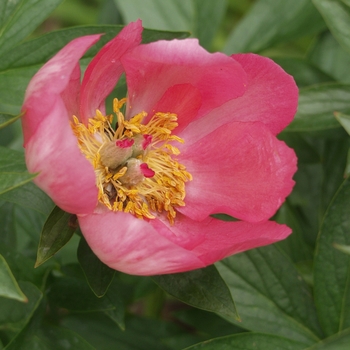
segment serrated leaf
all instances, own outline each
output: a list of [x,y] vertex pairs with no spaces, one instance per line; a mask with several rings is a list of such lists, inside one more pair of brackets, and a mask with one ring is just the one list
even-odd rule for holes
[[31,174],[26,171],[26,165],[25,165],[23,153],[18,151],[13,150],[0,146],[0,195],[15,188],[23,185],[31,181],[37,174]]
[[115,275],[115,270],[110,268],[99,260],[88,245],[85,239],[82,237],[80,241],[77,254],[78,254],[78,260],[85,275],[89,285],[91,289],[98,298],[104,296]]
[[302,344],[298,342],[293,340],[280,337],[275,335],[254,333],[248,332],[250,333],[245,333],[208,340],[202,343],[197,344],[189,347],[183,350],[227,350],[231,349],[240,350],[269,350],[273,349],[284,350],[299,350],[304,348]]
[[230,317],[232,317],[239,321],[239,316],[230,292],[227,286],[214,265],[205,268],[182,273],[154,276],[152,278],[158,285],[168,293],[183,302],[195,307]]
[[[110,40],[119,33],[123,26],[85,26],[60,30],[46,34],[38,38],[19,45],[7,52],[5,56],[0,56],[0,111],[10,114],[19,114],[24,96],[25,90],[31,78],[39,69],[42,65],[46,62],[64,46],[74,38],[86,35],[100,33],[105,33],[97,44],[86,53],[84,61],[85,63],[91,59],[106,42]],[[169,32],[145,29],[142,35],[144,43],[162,39],[168,40],[176,38],[184,38],[188,36],[188,33],[182,32]]]
[[2,0],[0,3],[0,54],[4,53],[23,39],[27,37],[63,0]]
[[344,0],[311,0],[320,12],[325,20],[329,29],[337,40],[343,47],[346,50],[350,53],[350,4],[345,2]]
[[61,249],[64,245],[68,243],[77,228],[77,221],[76,216],[63,211],[63,210],[56,206],[52,211],[45,224],[42,231],[38,248],[37,253],[37,257],[35,267],[39,266],[49,259]]
[[335,83],[329,84],[318,85],[303,89],[300,90],[298,111],[293,121],[285,130],[285,132],[293,132],[297,131],[302,132],[308,131],[307,132],[333,129],[340,126],[340,125],[334,116],[335,111],[347,113],[350,112],[350,85]]
[[23,302],[27,302],[28,300],[27,298],[21,290],[6,261],[2,255],[0,255],[0,297],[10,298],[16,300]]
[[39,304],[42,297],[42,293],[32,284],[28,282],[19,282],[19,286],[24,292],[28,299],[29,300],[25,303],[19,301],[6,298],[0,297],[0,327],[17,330],[23,328],[29,320],[35,311]]
[[21,114],[19,114],[16,116],[11,115],[7,114],[0,113],[0,129],[5,127],[11,124],[17,120],[21,117]]
[[[294,340],[307,345],[313,344],[322,334],[317,318],[311,292],[309,288],[289,259],[275,246],[272,245],[232,256],[216,264],[222,276],[229,287],[233,296],[242,321],[237,325],[252,331],[272,334]],[[235,320],[229,319],[233,323],[237,324]]]
[[285,0],[281,1],[269,0],[259,0],[254,3],[248,13],[234,29],[230,35],[223,51],[229,54],[240,52],[258,52],[284,41],[295,39],[310,34],[316,33],[324,29],[325,24],[310,0]]
[[324,217],[322,226],[319,234],[315,256],[314,265],[314,271],[315,301],[320,321],[326,335],[331,335],[350,327],[350,287],[348,282],[350,271],[350,256],[339,252],[333,245],[335,243],[343,245],[350,245],[350,239],[349,233],[350,227],[350,184],[349,180],[345,180],[335,196]]

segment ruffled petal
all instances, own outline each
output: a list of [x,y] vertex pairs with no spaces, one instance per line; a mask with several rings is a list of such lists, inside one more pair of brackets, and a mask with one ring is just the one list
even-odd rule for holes
[[81,97],[80,120],[87,124],[87,120],[95,115],[96,109],[105,112],[104,100],[108,96],[115,86],[124,69],[121,64],[120,59],[128,50],[140,44],[141,40],[141,34],[143,29],[140,19],[124,27],[120,33],[115,38],[110,41],[101,49],[88,66],[84,75],[81,92]]
[[117,212],[107,211],[103,213],[81,216],[78,217],[81,230],[88,244],[101,261],[112,268],[127,273],[137,275],[150,275],[170,273],[204,267],[204,263],[191,252],[184,249],[161,235],[147,221],[135,218],[133,215],[122,212]]
[[[286,238],[292,231],[289,227],[271,221],[267,221],[260,223],[250,223],[241,221],[233,222],[222,221],[214,218],[209,217],[200,222],[192,220],[184,215],[179,214],[176,218],[175,225],[170,226],[165,222],[154,220],[150,222],[158,231],[161,234],[180,246],[190,251],[198,257],[206,266],[234,254],[255,248],[271,244]],[[186,271],[186,266],[182,265],[176,272]]]
[[65,97],[67,93],[75,91],[77,87],[77,65],[80,58],[89,47],[99,39],[99,34],[76,39],[71,42],[41,68],[31,81],[26,92],[25,102],[22,109],[24,113],[22,120],[27,168],[31,172],[40,174],[33,181],[50,196],[56,204],[66,211],[72,213],[89,213],[93,211],[97,202],[97,191],[94,171],[88,160],[83,156],[78,147],[78,142],[72,131],[70,124],[71,116],[68,112],[67,107],[71,112],[75,107],[74,98],[69,99]]
[[[177,209],[194,220],[202,220],[210,214],[219,213],[225,213],[242,220],[252,222],[259,222],[269,219],[277,210],[291,191],[294,184],[292,177],[296,170],[296,157],[294,151],[286,146],[284,142],[280,141],[261,123],[245,123],[233,122],[224,125],[204,137],[199,138],[200,129],[191,128],[192,132],[185,135],[185,144],[180,146],[181,153],[178,157],[180,161],[193,176],[193,180],[186,184],[185,206]],[[192,144],[192,138],[197,141]]]
[[[246,76],[240,64],[231,58],[221,53],[210,54],[200,47],[197,39],[187,39],[185,40],[161,41],[139,46],[125,54],[121,60],[125,69],[128,88],[128,95],[129,99],[127,113],[128,118],[142,111],[150,113],[154,110],[157,103],[168,90],[175,85],[184,84],[190,84],[197,88],[202,98],[202,104],[197,114],[192,116],[193,120],[229,100],[236,98],[245,92]],[[180,95],[162,105],[166,112],[173,112],[181,97]]]
[[199,120],[195,121],[195,128],[202,130],[202,136],[211,132],[212,129],[232,121],[252,122],[259,121],[266,125],[275,136],[281,131],[292,121],[296,112],[298,103],[298,89],[292,76],[288,75],[283,69],[271,60],[271,59],[253,54],[238,54],[231,56],[241,64],[247,75],[248,79],[248,83],[244,95],[228,102],[210,112]]

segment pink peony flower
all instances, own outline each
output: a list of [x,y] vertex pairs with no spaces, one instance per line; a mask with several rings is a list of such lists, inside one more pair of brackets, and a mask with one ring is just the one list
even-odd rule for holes
[[[294,184],[292,177],[296,170],[296,158],[294,152],[274,136],[291,122],[296,111],[298,94],[294,80],[270,59],[251,54],[240,54],[229,57],[221,53],[210,54],[199,46],[196,39],[162,41],[141,45],[141,21],[127,25],[119,35],[105,45],[88,66],[81,83],[79,60],[87,49],[100,39],[100,35],[83,36],[70,42],[38,71],[28,86],[23,107],[24,115],[22,119],[26,160],[29,171],[39,173],[34,182],[50,196],[59,207],[68,212],[77,214],[81,230],[92,250],[108,266],[130,274],[149,275],[180,272],[204,267],[230,255],[281,240],[292,232],[288,227],[269,221],[291,191]],[[113,116],[106,114],[105,99],[111,93],[122,73],[126,75],[128,94],[127,99],[113,100]],[[235,217],[237,221],[224,222],[210,215],[222,212]]]

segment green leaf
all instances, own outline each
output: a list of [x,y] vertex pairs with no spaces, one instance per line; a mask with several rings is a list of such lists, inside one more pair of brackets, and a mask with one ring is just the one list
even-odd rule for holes
[[334,38],[330,32],[325,32],[317,39],[316,43],[312,48],[308,55],[308,59],[319,68],[324,72],[335,79],[339,82],[350,83],[350,73],[348,68],[350,65],[350,56],[348,52],[344,50]]
[[27,302],[28,300],[21,290],[8,265],[6,261],[2,255],[0,255],[0,297],[10,298],[16,300],[23,302]]
[[350,135],[350,116],[339,112],[335,112],[334,114],[339,123],[342,125],[346,132]]
[[16,239],[17,241],[16,233],[14,217],[14,207],[12,204],[4,202],[0,202],[0,223],[1,221],[0,240],[1,243],[0,248],[0,254],[5,254],[5,252],[14,251],[16,247]]
[[343,47],[346,51],[350,52],[350,4],[343,0],[312,0],[314,4],[320,12],[325,20],[329,29],[337,40]]
[[234,29],[230,35],[224,49],[225,53],[250,52],[258,52],[284,41],[291,40],[310,34],[314,34],[324,29],[325,25],[320,15],[309,0],[285,0],[281,1],[269,0],[259,0],[254,3],[248,13]]
[[101,297],[104,296],[115,275],[115,270],[110,268],[99,260],[88,245],[85,239],[82,236],[78,249],[78,260],[81,266],[90,287],[97,297]]
[[115,0],[116,4],[123,16],[125,22],[132,22],[139,18],[143,20],[143,25],[147,28],[152,28],[166,30],[178,30],[191,31],[194,36],[198,38],[202,46],[209,48],[216,32],[220,25],[226,9],[226,0],[217,0],[214,7],[211,0],[190,0],[186,1],[180,0],[167,1],[157,0],[148,0],[146,7],[143,0],[131,0],[127,1],[119,0]]
[[42,293],[32,284],[28,282],[19,282],[19,285],[29,300],[25,303],[16,300],[12,300],[7,298],[0,297],[0,328],[6,328],[16,330],[23,328],[32,316],[34,312],[38,306],[42,297]]
[[318,343],[304,350],[347,350],[349,349],[350,339],[350,330],[349,328],[344,331],[339,333],[335,335],[325,339]]
[[17,120],[21,117],[21,114],[19,114],[16,116],[11,115],[7,114],[0,113],[0,129],[5,127],[9,125]]
[[328,82],[334,82],[334,78],[331,76],[325,73],[311,63],[303,59],[298,58],[282,57],[273,57],[273,60],[283,68],[288,74],[292,75],[296,82],[299,87],[306,87],[310,85],[313,85]]
[[346,254],[349,254],[350,256],[350,245],[343,245],[336,243],[334,243],[333,246],[337,249]]
[[0,195],[17,187],[21,186],[30,181],[37,175],[35,174],[29,174],[26,170],[23,153],[3,147],[0,147]]
[[185,303],[204,310],[215,312],[219,314],[239,320],[239,316],[236,309],[233,299],[227,286],[214,265],[205,268],[182,273],[154,276],[152,278],[158,285],[168,293]]
[[30,34],[63,0],[2,0],[0,3],[0,54],[3,54]]
[[[294,340],[307,345],[313,344],[323,334],[319,326],[313,301],[311,291],[289,259],[275,246],[272,245],[232,256],[216,264],[220,273],[229,287],[233,296],[242,321],[238,325],[249,330],[256,332],[268,333]],[[233,323],[237,324],[235,320],[229,319]]]
[[[0,56],[0,110],[5,113],[16,114],[20,112],[24,97],[25,90],[31,78],[45,62],[46,62],[64,46],[74,38],[86,35],[100,33],[105,33],[97,44],[86,53],[85,57],[85,63],[95,55],[102,46],[120,32],[123,26],[86,26],[82,27],[76,27],[57,31],[46,34],[36,39],[24,43],[17,46],[8,52],[4,56]],[[162,39],[169,40],[175,38],[184,38],[188,36],[188,33],[180,32],[165,32],[153,30],[144,30],[142,35],[144,43]]]
[[37,252],[37,257],[35,267],[39,266],[49,259],[61,249],[64,245],[68,243],[77,228],[77,220],[76,216],[65,212],[56,206],[51,213],[44,225],[40,238],[40,240]]
[[350,245],[350,239],[349,233],[350,225],[350,219],[349,215],[350,207],[350,184],[349,180],[345,180],[335,196],[324,217],[322,226],[319,234],[314,263],[314,272],[315,300],[320,322],[326,335],[331,335],[350,327],[350,292],[349,285],[350,263],[350,256],[339,252],[333,245],[335,243],[343,245]]
[[54,207],[54,204],[50,198],[40,189],[33,183],[29,182],[22,186],[16,188],[1,195],[2,200],[17,204],[25,208],[29,208],[45,215],[48,216]]
[[327,130],[337,128],[340,126],[334,115],[334,111],[343,112],[350,112],[350,85],[334,83],[335,84],[328,84],[318,85],[300,90],[298,111],[293,121],[285,130],[287,132],[293,132],[297,131],[304,132]]
[[273,349],[284,350],[298,350],[302,349],[302,344],[298,342],[293,340],[280,337],[275,335],[254,333],[248,333],[238,334],[209,340],[184,349],[185,350],[228,350],[232,349],[239,350],[269,350]]

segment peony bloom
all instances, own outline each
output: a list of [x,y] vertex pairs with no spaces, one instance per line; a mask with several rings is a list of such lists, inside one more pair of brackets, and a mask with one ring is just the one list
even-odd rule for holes
[[[77,215],[82,233],[93,251],[108,266],[130,274],[149,275],[180,272],[204,267],[230,255],[281,240],[292,232],[288,227],[269,221],[291,191],[294,184],[292,177],[296,170],[296,158],[293,151],[275,136],[291,122],[296,111],[298,93],[294,80],[270,59],[251,54],[240,54],[229,57],[220,53],[210,54],[199,46],[196,39],[162,41],[141,45],[142,26],[140,20],[125,27],[118,36],[105,45],[88,66],[81,82],[79,60],[87,49],[100,39],[100,35],[83,36],[70,42],[38,71],[28,86],[23,107],[23,127],[26,161],[29,171],[39,173],[34,182],[63,210]],[[128,89],[127,98],[114,99],[112,115],[106,114],[105,101],[124,72]],[[211,216],[217,213],[227,213],[238,220],[225,222]]]

